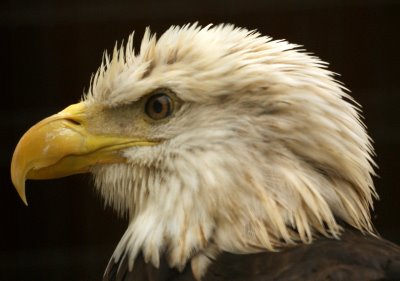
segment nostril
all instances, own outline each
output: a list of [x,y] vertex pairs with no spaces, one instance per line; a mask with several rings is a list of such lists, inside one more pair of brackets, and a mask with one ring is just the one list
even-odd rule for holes
[[68,118],[67,117],[66,121],[74,125],[80,126],[82,124],[80,122],[74,119]]

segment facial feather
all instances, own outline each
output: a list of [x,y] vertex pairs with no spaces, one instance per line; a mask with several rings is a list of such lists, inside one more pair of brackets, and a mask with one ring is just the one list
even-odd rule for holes
[[111,59],[106,55],[102,65],[94,77],[90,90],[84,99],[88,106],[114,108],[137,103],[155,89],[166,88],[176,95],[180,105],[172,117],[164,122],[150,124],[145,136],[163,140],[158,146],[127,148],[124,153],[129,163],[93,167],[96,185],[107,202],[121,213],[129,213],[130,224],[115,253],[116,261],[124,253],[129,255],[131,268],[137,254],[142,251],[146,260],[158,266],[160,254],[165,254],[170,265],[182,269],[190,259],[196,275],[200,277],[206,268],[207,256],[215,256],[218,251],[237,253],[249,253],[265,250],[276,250],[294,243],[311,243],[316,236],[340,237],[341,228],[336,221],[340,219],[364,232],[373,233],[369,210],[376,195],[371,177],[374,173],[372,155],[373,149],[360,119],[359,108],[318,58],[308,55],[285,41],[275,41],[256,32],[225,25],[200,27],[195,24],[182,27],[171,27],[158,40],[147,30],[138,53],[133,50],[133,35],[129,38],[127,46],[115,50]]

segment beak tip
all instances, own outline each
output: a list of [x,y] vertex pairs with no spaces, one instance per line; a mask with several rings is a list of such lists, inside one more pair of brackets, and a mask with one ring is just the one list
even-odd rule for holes
[[28,206],[28,203],[25,195],[23,198],[21,195],[21,199],[25,205],[26,206]]
[[26,199],[25,185],[25,181],[24,181],[21,183],[16,185],[15,183],[14,186],[19,196],[25,205],[28,206],[27,197]]
[[22,187],[24,188],[17,189],[19,195],[21,199],[26,206],[28,206],[28,204],[25,191],[25,186]]
[[28,206],[27,200],[26,197],[25,187],[26,173],[27,175],[26,169],[21,169],[19,168],[20,164],[18,160],[18,156],[17,158],[15,151],[14,153],[11,165],[11,180],[19,196],[26,206]]

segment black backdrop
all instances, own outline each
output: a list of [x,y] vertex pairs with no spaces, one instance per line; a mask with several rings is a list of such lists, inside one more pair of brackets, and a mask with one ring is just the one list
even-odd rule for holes
[[104,49],[111,51],[116,40],[122,41],[135,29],[138,40],[148,25],[159,34],[171,25],[197,21],[202,24],[228,22],[260,31],[277,39],[285,39],[304,46],[330,64],[330,69],[342,75],[339,79],[352,91],[352,95],[363,105],[365,120],[375,144],[380,177],[375,180],[381,200],[375,204],[374,223],[382,235],[396,242],[400,242],[399,162],[400,130],[398,107],[400,100],[399,64],[399,22],[400,6],[396,0],[358,1],[276,0],[218,1],[214,0],[194,1],[173,0],[169,1],[127,1],[61,0],[11,1],[1,3],[0,14],[0,91],[1,95],[0,114],[0,166],[0,280],[99,280],[117,242],[123,234],[126,222],[104,207],[90,182],[90,177],[83,175],[49,181],[27,182],[28,207],[24,206],[11,184],[9,170],[13,150],[19,138],[35,122],[77,101],[89,83],[89,79],[100,63]]

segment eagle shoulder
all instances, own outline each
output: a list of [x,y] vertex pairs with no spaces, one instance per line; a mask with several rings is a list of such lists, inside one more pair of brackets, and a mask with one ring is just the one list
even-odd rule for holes
[[[351,280],[355,281],[380,280],[400,280],[400,247],[384,239],[363,234],[353,229],[347,229],[339,240],[322,237],[310,244],[300,244],[278,252],[265,252],[253,254],[239,255],[228,253],[222,253],[213,262],[202,280],[213,281],[260,281],[331,280]],[[145,263],[143,257],[139,256],[135,261],[134,269],[129,272],[127,259],[123,258],[118,262],[111,261],[105,273],[103,281],[188,281],[195,281],[189,265],[181,272],[168,267],[166,260],[162,260],[158,269],[149,263]]]

